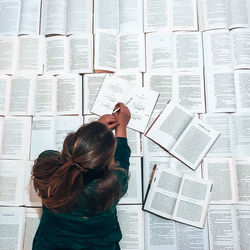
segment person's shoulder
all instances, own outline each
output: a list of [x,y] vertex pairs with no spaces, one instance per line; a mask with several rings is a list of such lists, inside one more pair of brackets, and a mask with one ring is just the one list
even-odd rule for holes
[[43,151],[43,152],[39,154],[38,159],[40,158],[44,158],[60,154],[60,152],[53,150],[47,150]]

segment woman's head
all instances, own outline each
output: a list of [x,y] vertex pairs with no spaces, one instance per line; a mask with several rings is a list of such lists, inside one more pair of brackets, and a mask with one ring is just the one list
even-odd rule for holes
[[[121,198],[121,187],[120,182],[115,173],[114,168],[118,171],[124,171],[119,169],[114,161],[114,154],[116,145],[116,141],[112,132],[104,125],[98,122],[93,122],[82,126],[74,133],[69,134],[64,141],[62,153],[43,158],[39,157],[35,162],[32,173],[35,188],[41,198],[45,206],[55,211],[64,212],[70,211],[82,202],[93,212],[102,211],[111,207],[113,203]],[[89,186],[94,189],[90,193]]]

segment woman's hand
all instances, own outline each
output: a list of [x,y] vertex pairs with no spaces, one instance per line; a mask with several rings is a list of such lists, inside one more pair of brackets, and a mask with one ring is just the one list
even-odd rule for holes
[[103,123],[105,125],[106,125],[107,128],[112,130],[112,129],[116,128],[116,127],[118,124],[115,116],[110,114],[106,114],[102,116],[98,119],[98,122]]

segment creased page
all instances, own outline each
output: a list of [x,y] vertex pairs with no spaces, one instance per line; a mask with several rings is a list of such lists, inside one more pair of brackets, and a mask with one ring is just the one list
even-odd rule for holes
[[160,115],[155,121],[151,127],[145,135],[169,151],[184,131],[193,118],[193,114],[184,108],[175,104],[174,102],[170,102],[163,111]]

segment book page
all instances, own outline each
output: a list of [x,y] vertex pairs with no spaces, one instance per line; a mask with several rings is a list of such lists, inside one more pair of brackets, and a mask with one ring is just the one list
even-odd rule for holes
[[117,35],[113,33],[109,33],[99,32],[95,34],[95,42],[94,46],[95,50],[94,61],[94,68],[95,70],[99,70],[116,71],[118,66],[118,60],[117,56],[118,50],[117,45],[118,47]]
[[116,33],[119,33],[119,0],[95,0],[94,3],[94,33],[97,33],[100,29]]
[[201,31],[220,28],[227,28],[228,26],[228,7],[227,5],[228,1],[224,0],[200,0],[198,1],[199,7],[199,19],[200,27]]
[[41,208],[26,208],[25,227],[24,231],[24,235],[23,250],[28,250],[32,249],[32,245],[35,234],[39,225],[42,212]]
[[235,113],[230,116],[231,121],[230,124],[231,135],[233,148],[233,156],[238,157],[246,157],[250,156],[250,133],[249,129],[250,125],[250,115],[245,113]]
[[234,208],[232,205],[210,205],[208,215],[209,233],[210,249],[240,249],[239,244],[238,232],[236,222],[236,216]]
[[57,74],[64,73],[66,70],[66,61],[67,55],[66,42],[67,38],[63,36],[55,36],[51,37],[46,37],[45,40],[45,64],[44,69],[45,67],[45,73],[53,74]]
[[135,71],[131,70],[133,71],[116,71],[114,74],[114,75],[119,77],[125,80],[132,82],[132,84],[136,87],[141,87],[143,86],[142,73],[138,72],[139,71]]
[[234,204],[237,200],[237,193],[236,184],[234,180],[235,177],[233,168],[234,168],[233,162],[231,158],[205,158],[203,162],[203,174],[204,178],[209,179],[213,184],[213,188],[211,194],[211,204]]
[[173,89],[173,99],[174,99],[181,105],[192,112],[193,113],[205,113],[205,102],[204,85],[203,72],[202,70],[198,72],[193,71],[191,72],[176,72],[174,76]]
[[131,156],[142,156],[141,149],[141,138],[140,133],[134,130],[127,128],[127,136],[128,144],[131,150]]
[[234,73],[232,69],[223,71],[207,71],[205,75],[205,81],[207,93],[207,107],[209,112],[236,112],[236,98],[234,78]]
[[144,218],[142,210],[141,205],[118,205],[117,207],[117,211],[118,219],[121,229],[123,236],[121,241],[119,242],[121,249],[140,250],[144,250]]
[[172,71],[162,70],[163,71],[157,70],[153,72],[148,72],[144,74],[144,87],[160,93],[160,95],[154,108],[153,115],[151,115],[155,117],[160,114],[161,111],[166,107],[167,103],[171,100],[172,96],[173,76]]
[[19,21],[20,17],[21,5],[21,1],[17,0],[4,0],[0,1],[0,21],[1,25],[0,30],[0,35],[18,35]]
[[230,33],[228,29],[218,29],[220,30],[215,30],[207,31],[203,33],[204,54],[205,66],[206,70],[212,71],[215,70],[221,70],[224,68],[228,70],[232,70],[233,68],[233,56],[232,51],[233,47],[232,46],[230,37]]
[[233,47],[233,53],[234,69],[246,68],[250,68],[250,30],[248,29],[236,29],[231,31],[230,31]]
[[36,116],[51,116],[55,115],[56,103],[56,79],[54,76],[50,75],[45,75],[41,76],[38,76],[37,86],[36,90],[35,113]]
[[131,34],[120,34],[119,37],[119,60],[120,58],[119,69],[122,70],[132,70],[132,69],[136,71],[145,72],[145,37],[143,33],[133,33]]
[[0,90],[1,88],[0,97],[0,116],[5,116],[7,112],[7,110],[9,103],[10,93],[11,81],[9,76],[4,75],[0,75]]
[[41,153],[46,150],[54,150],[56,149],[55,136],[55,118],[53,117],[34,117],[33,120],[32,124],[31,139],[31,145],[30,160],[35,160],[39,155]]
[[63,144],[64,140],[69,133],[74,132],[83,124],[83,117],[81,116],[57,116],[59,117],[55,117],[55,133],[54,131],[55,137],[55,146],[56,150],[61,152],[63,147]]
[[156,0],[158,1],[152,0],[145,0],[144,3],[144,32],[146,33],[154,31],[157,31],[164,28],[168,28],[168,30],[171,26],[171,20],[170,16],[171,2],[166,0]]
[[67,17],[66,32],[67,34],[84,33],[88,34],[92,33],[92,24],[93,4],[93,0],[67,0]]
[[43,0],[42,3],[42,11],[41,26],[42,34],[46,35],[51,34],[59,34],[66,35],[66,20],[67,12],[66,14],[67,8],[67,0]]
[[191,225],[201,228],[203,228],[207,213],[207,208],[209,204],[210,192],[211,192],[212,184],[210,181],[196,177],[188,175],[184,175],[182,181],[180,188],[179,194],[173,214],[173,219]]
[[182,107],[177,105],[173,102],[170,102],[155,121],[151,127],[146,133],[145,135],[169,151],[184,131],[193,118],[194,116],[189,111]]
[[9,103],[9,107],[8,111],[9,115],[30,115],[30,116],[34,114],[34,104],[35,90],[37,83],[37,79],[35,75],[31,75],[23,76],[25,75],[21,75],[19,76],[13,76],[11,80],[10,98]]
[[249,205],[250,197],[250,191],[249,187],[250,183],[250,159],[246,158],[241,158],[243,159],[235,159],[235,167],[237,175],[237,183],[238,195],[238,199],[239,203],[248,203]]
[[153,70],[170,68],[170,70],[173,66],[173,37],[173,33],[172,33],[168,31],[163,31],[165,32],[159,32],[147,33],[146,36],[146,61],[147,73],[150,73],[147,71]]
[[196,169],[199,164],[219,136],[219,132],[214,129],[195,117],[182,134],[178,139],[176,143],[170,152],[175,156],[182,161],[192,169]]
[[197,20],[197,11],[196,0],[173,0],[172,2],[173,10],[172,8],[173,18],[173,30],[188,30],[193,31],[198,29]]
[[23,160],[0,160],[0,178],[1,182],[0,187],[0,204],[2,205],[13,206],[13,205],[17,206],[24,205],[23,199],[24,181],[25,165],[25,161]]
[[247,70],[238,70],[234,72],[235,88],[236,95],[237,111],[240,112],[250,112],[250,72]]
[[43,72],[43,60],[44,42],[44,38],[41,36],[20,36],[19,39],[17,69],[17,71],[24,73],[30,73],[30,72],[38,74],[42,74]]
[[[5,74],[14,74],[16,69],[16,64],[17,46],[18,38],[13,36],[1,36],[0,39],[0,73]],[[0,2],[1,4],[1,0]]]
[[68,61],[69,71],[72,73],[89,73],[93,72],[93,39],[92,35],[87,35],[83,34],[81,35],[71,35],[68,39],[68,44],[69,54],[68,52],[69,57]]
[[5,249],[9,249],[22,250],[23,238],[24,226],[25,214],[24,216],[25,208],[17,207],[0,207],[0,227],[2,232],[1,235],[0,240],[0,244],[1,248]]
[[202,120],[207,124],[220,132],[220,135],[217,140],[211,148],[206,157],[219,157],[217,156],[224,157],[231,157],[233,153],[232,152],[232,140],[230,130],[230,114],[223,113],[219,114],[207,114],[209,113],[202,115]]
[[124,196],[123,196],[119,202],[119,204],[141,204],[142,202],[142,182],[141,184],[142,177],[142,173],[141,158],[139,157],[130,157],[130,165],[129,169],[130,177],[128,183],[128,190]]
[[134,32],[143,32],[143,0],[121,0],[123,1],[119,1],[119,33]]
[[107,74],[85,74],[83,77],[83,84],[84,88],[83,95],[83,113],[84,115],[91,114],[91,112],[90,111],[93,105],[99,90],[101,86],[106,75]]
[[202,46],[201,33],[199,32],[188,32],[182,31],[184,32],[175,32],[173,36],[174,54],[174,65],[175,69],[184,71],[189,70],[193,70],[191,71],[197,70],[201,70],[203,66],[203,59]]
[[2,159],[29,159],[30,145],[31,120],[31,117],[17,117],[11,116],[13,117],[6,117],[4,118],[2,139],[1,146],[1,152],[0,154]]
[[[34,162],[32,161],[26,161],[25,168],[25,179],[24,198],[24,202],[25,206],[37,206],[41,207],[42,206],[42,202],[41,199],[36,192],[34,188],[34,186],[32,178],[31,179],[32,168],[34,164]],[[34,238],[34,235],[33,236]]]
[[59,75],[55,78],[57,78],[56,89],[56,114],[59,115],[78,115],[82,114],[82,78],[81,76],[76,74],[71,74],[73,75]]
[[41,0],[23,0],[22,3],[21,8],[21,12],[19,30],[19,34],[24,34],[39,35],[40,23],[40,22]]

